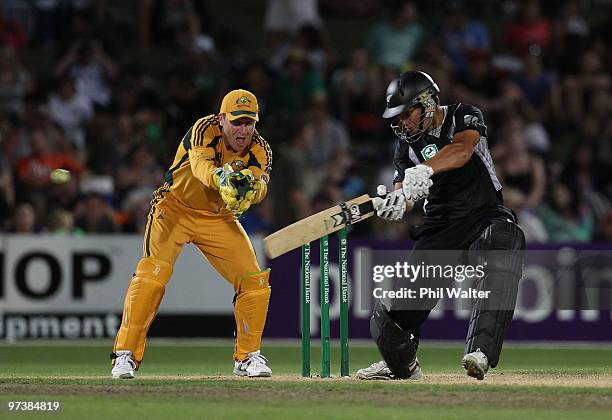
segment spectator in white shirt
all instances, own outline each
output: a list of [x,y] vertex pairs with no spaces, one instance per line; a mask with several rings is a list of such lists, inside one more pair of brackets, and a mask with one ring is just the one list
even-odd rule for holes
[[86,126],[93,117],[94,111],[90,98],[76,91],[73,80],[68,77],[64,77],[60,81],[56,92],[50,95],[48,102],[49,110],[52,120],[60,126],[64,131],[68,139],[80,152],[84,151],[86,144]]

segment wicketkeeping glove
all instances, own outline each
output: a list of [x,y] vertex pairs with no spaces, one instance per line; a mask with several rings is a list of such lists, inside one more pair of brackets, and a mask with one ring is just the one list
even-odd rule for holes
[[239,216],[249,208],[253,201],[259,189],[261,189],[261,181],[257,180],[249,169],[244,169],[230,177],[230,182],[236,189],[238,193],[237,198],[237,206],[236,210],[233,210],[235,214]]
[[221,197],[229,210],[234,212],[238,207],[238,191],[231,181],[231,178],[236,175],[229,164],[225,164],[222,168],[217,168],[214,172],[213,176],[214,182],[218,189]]
[[433,185],[433,181],[429,178],[433,175],[433,169],[427,165],[421,164],[405,170],[405,176],[402,185],[402,190],[406,200],[415,201],[425,198],[429,195],[429,188]]
[[214,173],[214,177],[215,183],[219,189],[220,194],[226,205],[226,208],[239,216],[249,208],[253,201],[258,190],[261,189],[261,181],[257,180],[250,169],[244,169],[239,172],[234,172],[229,164],[225,164],[223,168],[218,168]]
[[238,210],[235,212],[238,217],[243,213],[249,208],[253,201],[258,191],[261,187],[260,181],[254,181],[251,185],[251,189],[245,195],[243,199],[239,200]]

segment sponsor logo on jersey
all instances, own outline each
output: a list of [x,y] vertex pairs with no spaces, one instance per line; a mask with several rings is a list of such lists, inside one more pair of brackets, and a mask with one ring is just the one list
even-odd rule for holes
[[464,122],[466,126],[471,127],[477,127],[479,124],[479,120],[477,116],[471,115],[465,115],[464,118]]
[[422,155],[425,160],[428,160],[435,156],[438,152],[438,149],[436,144],[429,144],[422,149],[421,152]]

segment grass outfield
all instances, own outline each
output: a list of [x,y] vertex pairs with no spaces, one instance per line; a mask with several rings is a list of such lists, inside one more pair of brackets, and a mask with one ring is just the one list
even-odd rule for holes
[[[110,365],[108,357],[110,343],[15,344],[0,345],[0,418],[12,418],[14,414],[7,411],[7,401],[61,401],[62,409],[55,417],[80,419],[137,418],[155,419],[210,418],[218,419],[231,418],[301,419],[358,418],[515,418],[522,415],[534,418],[612,418],[612,348],[506,347],[501,365],[481,381],[466,377],[459,365],[462,347],[423,343],[418,353],[426,376],[417,381],[360,381],[353,378],[305,379],[300,377],[300,350],[298,345],[266,345],[262,351],[269,359],[275,377],[249,379],[232,377],[231,342],[190,342],[170,344],[152,340],[138,378],[134,380],[113,380],[109,378]],[[378,356],[375,347],[351,345],[351,372],[376,360]],[[334,347],[331,372],[338,374],[339,350]],[[318,348],[313,347],[313,374],[320,370]]]

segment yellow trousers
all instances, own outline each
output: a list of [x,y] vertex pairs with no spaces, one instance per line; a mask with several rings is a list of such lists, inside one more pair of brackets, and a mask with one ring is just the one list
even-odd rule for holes
[[210,263],[234,288],[236,295],[234,311],[236,323],[236,339],[234,359],[240,361],[245,359],[248,353],[259,350],[270,297],[269,270],[261,271],[252,245],[242,226],[232,214],[218,215],[184,206],[168,193],[164,198],[153,200],[146,227],[143,248],[143,257],[138,264],[125,297],[121,327],[117,334],[113,351],[132,350],[134,359],[139,364],[143,357],[148,330],[156,314],[175,262],[184,244],[192,242]]

